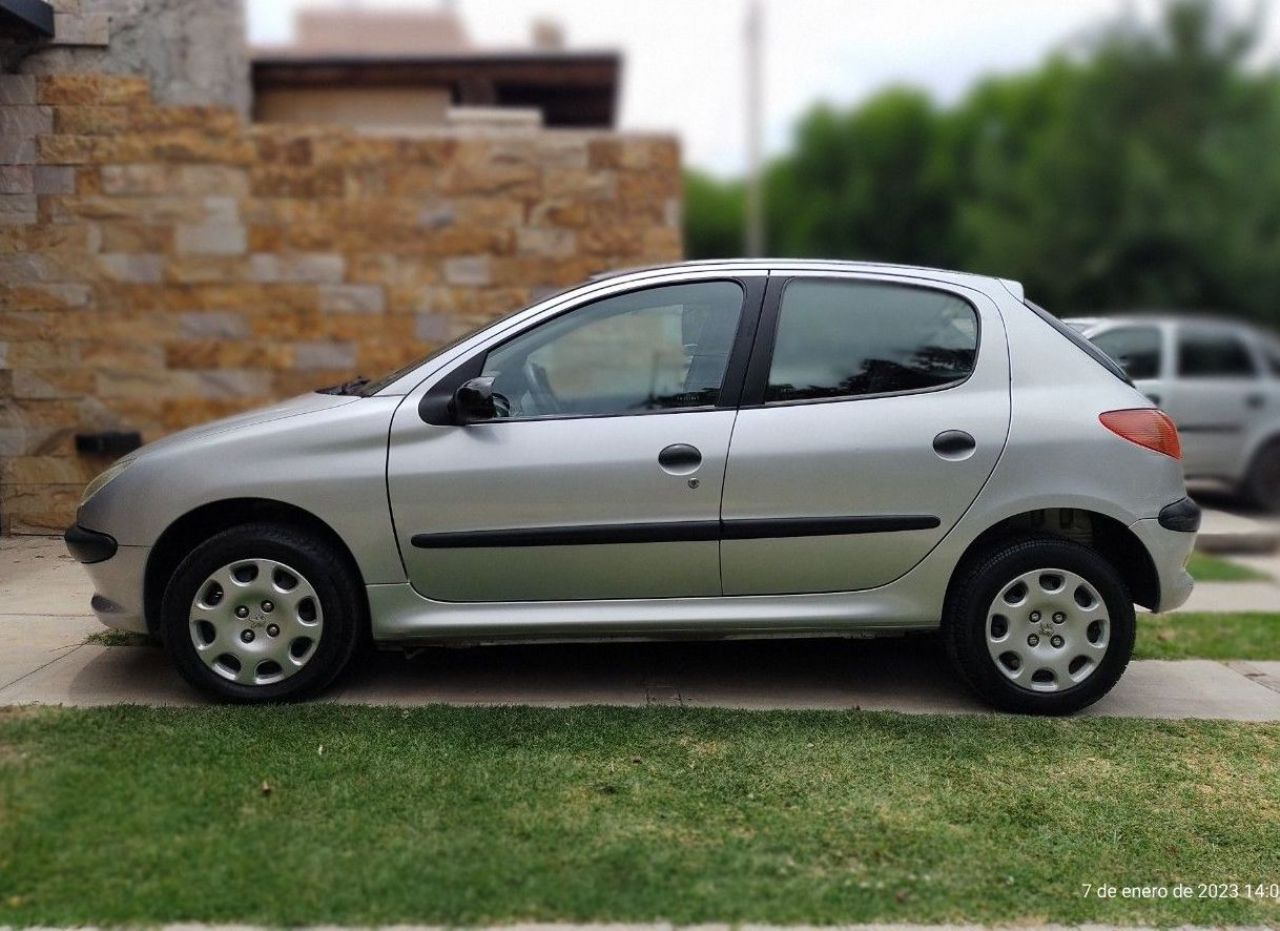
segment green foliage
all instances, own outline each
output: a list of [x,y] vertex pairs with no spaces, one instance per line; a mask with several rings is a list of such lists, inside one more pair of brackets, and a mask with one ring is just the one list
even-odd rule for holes
[[[964,268],[1022,280],[1034,298],[1061,313],[1133,308],[1201,308],[1246,314],[1280,324],[1280,159],[1280,72],[1247,66],[1255,24],[1232,21],[1213,0],[1169,0],[1155,27],[1124,18],[1099,31],[1092,40],[1053,57],[1031,73],[986,79],[954,107],[942,110],[917,90],[891,88],[849,111],[818,104],[798,123],[793,150],[770,165],[766,179],[771,253],[793,255],[876,259]],[[710,226],[702,211],[713,208],[724,229],[740,214],[739,186],[721,185],[721,201],[690,200],[688,210],[690,230]],[[701,256],[705,237],[689,237],[690,255]]]
[[1135,657],[1141,659],[1180,660],[1185,659],[1247,660],[1268,661],[1280,660],[1280,614],[1270,613],[1177,613],[1139,617]]
[[744,187],[738,181],[721,181],[701,172],[691,170],[685,172],[685,234],[686,250],[692,258],[719,258],[739,256],[743,253],[744,209]]

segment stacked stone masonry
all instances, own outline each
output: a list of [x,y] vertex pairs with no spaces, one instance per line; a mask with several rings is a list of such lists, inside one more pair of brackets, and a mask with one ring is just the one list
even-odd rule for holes
[[109,461],[75,453],[76,433],[136,429],[147,439],[361,374],[382,374],[517,306],[603,270],[680,258],[678,147],[671,139],[600,132],[446,130],[413,138],[368,136],[332,128],[246,125],[232,109],[155,105],[145,78],[77,74],[41,76],[0,74],[0,532],[60,531],[72,518],[84,483]]

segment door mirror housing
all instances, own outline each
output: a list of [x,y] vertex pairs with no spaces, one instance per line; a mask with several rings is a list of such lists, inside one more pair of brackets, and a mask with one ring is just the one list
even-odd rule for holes
[[452,404],[455,422],[461,425],[491,420],[501,417],[509,416],[509,405],[505,397],[493,390],[495,376],[481,376],[467,380],[455,390]]

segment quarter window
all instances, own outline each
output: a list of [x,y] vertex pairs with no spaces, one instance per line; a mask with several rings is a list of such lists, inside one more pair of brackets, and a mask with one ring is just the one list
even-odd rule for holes
[[1158,378],[1161,372],[1162,342],[1162,333],[1157,327],[1120,327],[1103,332],[1092,339],[1094,343],[1125,369],[1130,378],[1137,380]]
[[790,282],[783,295],[766,398],[770,402],[877,395],[938,388],[964,381],[971,373],[976,359],[978,324],[975,310],[966,301],[942,291],[869,282],[815,281],[800,279]]
[[1241,338],[1231,331],[1206,327],[1185,327],[1180,331],[1179,352],[1179,374],[1185,378],[1251,378],[1257,375],[1255,364],[1247,346]]
[[631,414],[714,405],[717,401],[741,314],[743,289],[733,282],[700,282],[642,290],[608,298],[575,310],[519,336],[489,353],[482,374],[495,376],[494,390],[509,399],[511,417],[582,416]]

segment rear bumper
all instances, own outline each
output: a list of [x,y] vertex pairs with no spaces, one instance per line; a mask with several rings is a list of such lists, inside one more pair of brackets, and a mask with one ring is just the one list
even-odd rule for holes
[[73,558],[82,563],[95,588],[89,607],[105,626],[141,633],[148,633],[144,612],[144,578],[150,547],[121,545],[108,535],[76,525],[64,533],[64,540]]
[[[1161,518],[1137,520],[1130,528],[1146,548],[1155,566],[1159,583],[1159,602],[1153,610],[1160,612],[1173,610],[1186,603],[1194,587],[1194,581],[1185,568],[1194,548],[1196,536],[1192,531],[1170,529],[1164,523],[1163,512]],[[1198,527],[1199,507],[1196,507],[1196,522]]]

